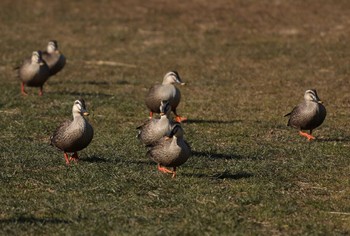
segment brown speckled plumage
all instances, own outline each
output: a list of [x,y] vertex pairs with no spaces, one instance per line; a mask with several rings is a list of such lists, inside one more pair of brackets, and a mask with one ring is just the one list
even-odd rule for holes
[[171,131],[169,135],[162,138],[152,145],[151,149],[147,152],[147,156],[152,160],[162,166],[169,167],[173,167],[175,172],[176,167],[180,166],[187,161],[191,154],[191,150],[189,144],[184,140],[183,135],[183,131],[180,125],[177,123],[173,125],[173,126]]
[[72,153],[74,152],[77,156],[76,152],[81,150],[85,148],[89,145],[92,140],[94,131],[92,127],[84,117],[83,115],[88,115],[86,109],[84,100],[76,100],[73,106],[72,112],[73,114],[73,120],[69,120],[62,123],[56,130],[51,138],[51,144],[61,150],[65,153]]
[[20,66],[14,69],[18,69],[18,76],[22,83],[22,92],[25,93],[24,89],[24,85],[31,87],[38,87],[42,88],[44,84],[49,78],[49,69],[47,65],[42,59],[42,55],[41,51],[34,51],[32,54],[31,58],[25,59],[21,65],[22,66]]
[[136,128],[140,131],[139,132],[137,136],[141,141],[143,143],[146,145],[150,145],[155,142],[157,141],[169,132],[171,127],[171,121],[169,120],[169,116],[171,111],[171,107],[167,101],[162,101],[161,103],[160,110],[161,116],[159,119],[153,118],[149,119],[142,125]]
[[176,71],[171,71],[164,76],[163,83],[160,85],[154,85],[154,86],[150,88],[145,100],[147,106],[150,110],[152,112],[156,113],[160,113],[159,106],[160,108],[160,103],[165,100],[169,102],[175,115],[177,115],[176,110],[177,107],[181,99],[181,94],[179,89],[174,86],[175,83],[178,83],[182,85],[184,84],[181,80],[180,76],[179,75]]
[[66,63],[66,59],[64,55],[58,50],[58,46],[57,41],[53,40],[49,41],[47,49],[47,50],[43,52],[43,59],[47,64],[49,68],[50,72],[50,76],[54,75],[60,71],[61,70],[62,70]]
[[302,130],[309,130],[311,135],[313,129],[314,129],[321,125],[325,119],[327,113],[325,107],[320,103],[322,103],[319,98],[317,94],[316,90],[306,90],[304,97],[305,101],[301,103],[297,106],[289,113],[284,116],[289,116],[288,125],[297,129]]

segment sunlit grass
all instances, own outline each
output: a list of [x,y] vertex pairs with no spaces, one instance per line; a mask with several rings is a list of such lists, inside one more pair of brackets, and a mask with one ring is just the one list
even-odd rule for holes
[[[269,1],[250,1],[188,2],[136,1],[114,2],[110,1],[77,3],[68,1],[49,3],[42,1],[14,3],[6,0],[0,4],[3,33],[0,47],[4,61],[0,67],[0,180],[0,233],[8,235],[50,235],[54,234],[115,235],[171,235],[252,235],[349,234],[349,165],[349,100],[348,96],[349,48],[346,38],[349,33],[348,2],[304,1],[273,3]],[[156,165],[145,157],[147,149],[136,139],[136,128],[149,116],[143,98],[151,85],[161,82],[164,74],[171,70],[177,70],[187,86],[181,86],[182,98],[178,111],[190,120],[183,125],[187,141],[191,144],[193,155],[178,171],[176,180],[157,171]],[[67,67],[44,85],[44,97],[37,97],[37,88],[28,88],[29,96],[22,96],[12,68],[32,51],[45,47],[49,39],[58,39],[60,48],[68,59]],[[71,118],[71,111],[74,100],[81,97],[85,99],[95,133],[92,143],[80,153],[81,162],[65,166],[63,154],[49,145],[49,137],[60,122]],[[317,140],[309,143],[294,130],[286,126],[287,119],[283,116],[302,100],[305,89],[316,88],[329,113],[324,124],[313,132]],[[102,64],[97,61],[114,62]]]

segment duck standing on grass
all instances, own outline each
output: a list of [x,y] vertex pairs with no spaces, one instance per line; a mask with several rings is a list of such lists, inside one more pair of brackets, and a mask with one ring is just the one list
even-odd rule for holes
[[143,143],[146,145],[150,145],[155,142],[157,141],[164,136],[170,131],[171,122],[169,119],[170,114],[171,110],[171,107],[168,101],[161,101],[160,112],[160,117],[159,119],[151,118],[153,119],[148,119],[145,123],[138,127],[137,128],[139,132],[137,136],[141,141]]
[[[54,133],[50,138],[51,144],[56,147],[60,150],[64,152],[64,156],[67,166],[71,160],[78,161],[79,159],[77,152],[85,148],[89,145],[93,138],[93,128],[84,117],[89,115],[86,109],[85,102],[83,99],[75,100],[72,110],[73,116],[73,120],[68,120],[64,122],[58,127]],[[70,158],[67,153],[74,153]]]
[[177,122],[182,122],[187,120],[187,118],[178,115],[176,110],[179,103],[181,99],[181,95],[180,90],[173,85],[176,83],[183,85],[186,85],[182,81],[179,75],[176,71],[171,71],[164,76],[163,81],[161,85],[155,85],[150,88],[145,100],[146,104],[150,111],[150,116],[152,119],[153,113],[160,113],[159,109],[161,101],[167,101],[169,102],[173,112],[175,114]]
[[[284,116],[289,116],[288,124],[286,125],[299,129],[299,134],[307,138],[309,141],[316,138],[312,134],[312,130],[316,128],[322,124],[325,119],[326,115],[326,110],[318,96],[316,90],[312,89],[305,92],[304,97],[305,101],[301,103],[297,106],[289,113]],[[311,134],[301,131],[303,130],[309,130]]]
[[42,59],[42,52],[40,51],[34,51],[32,54],[31,58],[25,59],[22,64],[21,66],[14,68],[19,71],[18,72],[18,76],[21,81],[21,92],[23,95],[27,95],[27,92],[25,90],[25,85],[29,87],[39,87],[39,96],[43,96],[43,87],[44,83],[48,80],[50,75],[49,72],[49,68],[47,64]]
[[[183,164],[187,161],[191,154],[191,150],[189,144],[184,140],[183,135],[184,133],[182,128],[179,123],[175,123],[172,128],[169,134],[162,138],[152,145],[150,150],[146,154],[150,159],[157,163],[158,170],[164,173],[171,173],[174,179],[176,176],[176,168]],[[173,171],[168,169],[165,167],[173,167]]]
[[61,70],[62,70],[66,63],[66,59],[64,55],[58,50],[58,44],[56,40],[50,40],[47,46],[47,50],[43,52],[43,59],[47,64],[49,68],[50,72],[50,76],[52,76],[59,72]]

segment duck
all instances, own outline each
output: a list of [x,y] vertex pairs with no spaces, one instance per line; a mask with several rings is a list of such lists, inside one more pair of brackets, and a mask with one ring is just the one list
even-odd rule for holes
[[[326,117],[327,112],[325,107],[319,97],[315,89],[310,89],[305,91],[304,97],[304,101],[298,105],[289,113],[285,115],[285,117],[289,116],[289,119],[287,125],[297,129],[299,129],[299,135],[306,137],[310,141],[316,138],[312,135],[312,131],[323,123]],[[304,130],[309,130],[309,134],[302,131]]]
[[145,101],[146,105],[150,111],[150,116],[152,119],[153,113],[160,113],[159,109],[161,101],[168,101],[176,118],[175,118],[177,122],[183,122],[188,119],[179,115],[178,115],[176,110],[179,103],[181,99],[181,95],[180,91],[174,84],[186,85],[182,80],[177,71],[171,71],[166,73],[163,79],[162,84],[158,84],[151,87],[148,92],[146,96]]
[[56,40],[51,40],[48,42],[47,49],[47,50],[43,52],[43,59],[47,64],[49,67],[50,72],[50,76],[52,76],[62,70],[66,63],[66,59],[64,55],[58,50],[58,44]]
[[160,110],[160,117],[159,119],[153,118],[149,119],[140,126],[138,128],[137,126],[138,132],[137,138],[143,143],[147,146],[157,141],[169,132],[171,127],[171,122],[169,119],[170,114],[171,110],[171,107],[168,101],[161,101]]
[[[176,168],[181,165],[185,163],[189,158],[191,154],[191,149],[188,143],[183,139],[184,132],[180,124],[176,122],[172,127],[170,132],[152,145],[149,151],[145,155],[153,161],[157,163],[157,167],[160,172],[172,174],[172,178],[176,178]],[[166,167],[171,167],[174,169],[170,170]]]
[[[87,147],[93,139],[94,131],[93,127],[89,123],[84,117],[89,115],[85,105],[85,101],[83,99],[79,99],[74,102],[72,109],[73,120],[68,120],[60,124],[50,138],[51,145],[55,147],[64,152],[64,157],[67,165],[69,165],[72,160],[76,162],[80,159],[79,158],[77,152]],[[74,153],[70,158],[68,153]]]
[[21,92],[23,95],[27,95],[27,92],[25,90],[25,86],[32,87],[39,87],[39,96],[43,96],[43,87],[44,83],[48,80],[50,75],[49,72],[49,68],[47,64],[42,59],[42,52],[40,51],[33,51],[32,54],[31,58],[24,59],[21,65],[17,67],[13,68],[18,71],[18,76],[21,81]]

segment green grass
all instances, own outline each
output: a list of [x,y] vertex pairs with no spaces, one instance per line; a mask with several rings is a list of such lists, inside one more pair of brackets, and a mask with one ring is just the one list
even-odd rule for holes
[[[251,235],[350,235],[350,212],[349,95],[348,79],[350,70],[349,64],[350,3],[346,1],[231,1],[219,0],[214,4],[210,1],[86,1],[82,2],[62,1],[5,1],[0,2],[0,16],[2,31],[0,51],[3,58],[0,69],[0,234],[9,235]],[[178,171],[177,179],[156,171],[156,165],[145,157],[146,150],[136,139],[136,128],[147,118],[148,112],[143,100],[150,85],[161,82],[165,72],[177,69],[187,85],[180,88],[183,96],[178,112],[190,119],[184,126],[186,140],[191,144],[193,155]],[[44,97],[37,97],[37,88],[28,88],[29,96],[23,98],[12,68],[34,50],[44,49],[49,39],[58,39],[60,49],[68,59],[67,67],[44,85]],[[81,97],[85,98],[90,115],[89,120],[95,130],[95,136],[89,147],[80,152],[81,160],[78,164],[65,165],[63,154],[47,144],[50,136],[60,122],[71,117],[71,110],[74,100]],[[310,144],[287,125],[284,115],[303,99],[303,93],[310,88],[316,88],[328,111],[325,123],[313,133],[318,139]],[[95,61],[112,61],[114,65],[98,65]]]

